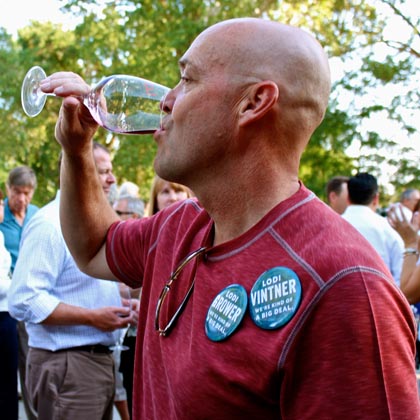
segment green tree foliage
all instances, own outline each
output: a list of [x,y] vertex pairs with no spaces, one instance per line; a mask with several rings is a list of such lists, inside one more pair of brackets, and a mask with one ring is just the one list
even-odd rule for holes
[[[5,180],[7,177],[9,161],[14,154],[15,144],[14,133],[19,130],[20,125],[13,112],[14,104],[16,100],[16,95],[17,87],[13,82],[18,69],[18,60],[16,50],[16,46],[10,35],[0,28],[0,119],[0,129],[2,134],[1,141],[2,146],[1,148],[2,152],[0,155],[0,180]],[[4,185],[1,186],[4,192]]]
[[[54,139],[54,128],[60,103],[59,99],[50,98],[41,114],[33,119],[26,117],[20,107],[20,84],[27,69],[35,64],[41,65],[48,73],[64,70],[74,71],[93,84],[106,75],[121,73],[138,75],[168,86],[175,86],[179,77],[177,62],[196,35],[208,26],[223,19],[244,16],[262,17],[302,26],[312,32],[324,46],[333,61],[340,63],[344,69],[333,85],[330,106],[324,121],[315,133],[302,159],[301,177],[306,185],[322,197],[325,183],[332,176],[340,174],[348,175],[357,170],[370,170],[378,176],[380,165],[385,161],[384,152],[394,152],[395,158],[387,163],[397,165],[398,171],[393,181],[397,187],[413,180],[408,177],[419,175],[408,159],[397,160],[410,153],[408,149],[396,151],[396,142],[374,128],[364,128],[362,122],[384,114],[398,123],[411,135],[415,128],[402,116],[415,99],[418,105],[418,90],[412,88],[398,94],[386,106],[368,95],[379,85],[407,85],[417,71],[418,53],[414,47],[418,34],[418,24],[404,8],[405,0],[303,0],[274,1],[266,0],[221,1],[175,0],[127,0],[107,3],[97,0],[60,0],[64,9],[80,21],[73,31],[64,31],[60,25],[32,23],[20,31],[16,41],[0,29],[0,123],[3,130],[0,180],[5,180],[8,170],[19,164],[26,164],[35,168],[39,179],[39,187],[35,197],[36,204],[43,204],[52,198],[57,185],[57,160],[59,148]],[[114,153],[114,167],[119,183],[129,180],[139,184],[143,198],[147,199],[150,182],[153,175],[153,160],[155,145],[151,136],[116,136],[99,128],[96,140],[108,145]],[[394,41],[385,33],[386,21],[383,16],[383,6],[400,18],[411,31],[404,43]],[[355,144],[359,145],[360,157],[354,159],[346,151]],[[388,55],[379,58],[375,53],[378,45],[387,45]]]
[[[375,25],[365,27],[357,41],[353,43],[354,47],[338,59],[346,65],[343,75],[333,93],[335,97],[345,96],[353,98],[347,102],[346,110],[350,119],[359,122],[354,134],[353,144],[358,144],[358,157],[355,161],[356,167],[368,171],[380,177],[382,171],[391,166],[393,173],[389,178],[398,193],[408,185],[419,188],[420,184],[418,165],[418,155],[413,148],[418,139],[419,66],[420,62],[419,37],[420,12],[415,2],[410,0],[378,0],[372,3],[375,7]],[[402,145],[397,135],[407,139]],[[380,127],[383,121],[387,122],[386,127]]]

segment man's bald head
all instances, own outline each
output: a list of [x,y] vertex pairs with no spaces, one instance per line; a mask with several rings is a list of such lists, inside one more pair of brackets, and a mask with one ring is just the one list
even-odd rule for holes
[[293,112],[281,115],[284,130],[298,123],[305,126],[305,134],[311,134],[323,119],[327,107],[331,85],[328,58],[319,43],[309,34],[300,29],[275,22],[254,18],[241,18],[224,21],[216,24],[203,31],[191,46],[203,45],[212,58],[212,65],[219,65],[224,68],[234,82],[256,82],[264,80],[270,80],[276,83],[279,89],[278,103],[281,106]]
[[155,169],[161,177],[187,185],[196,192],[205,183],[199,181],[215,175],[215,171],[238,173],[241,167],[246,166],[251,171],[258,167],[272,167],[267,173],[283,173],[296,179],[301,156],[312,134],[322,120],[326,110],[330,89],[330,75],[327,57],[320,45],[312,36],[299,29],[267,20],[251,18],[242,18],[225,21],[209,27],[197,37],[179,61],[181,79],[177,86],[166,96],[163,111],[169,114],[165,122],[165,143],[161,142],[155,161]]

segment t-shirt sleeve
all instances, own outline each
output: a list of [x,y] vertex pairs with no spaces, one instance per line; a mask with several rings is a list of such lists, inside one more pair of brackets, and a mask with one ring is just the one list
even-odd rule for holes
[[147,226],[146,219],[134,219],[121,222],[116,222],[110,228],[107,235],[106,250],[106,256],[108,265],[116,278],[134,288],[141,287],[144,271],[145,259],[148,251]]

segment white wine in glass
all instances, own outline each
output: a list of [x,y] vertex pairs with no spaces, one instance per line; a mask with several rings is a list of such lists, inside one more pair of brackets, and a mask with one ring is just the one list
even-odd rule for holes
[[[92,116],[99,125],[112,132],[124,134],[143,134],[152,133],[160,128],[162,115],[160,104],[170,89],[166,87],[148,80],[128,75],[112,75],[101,80],[88,94],[83,97],[83,103],[89,110]],[[43,69],[38,66],[30,68],[24,79],[21,91],[21,100],[23,109],[28,116],[34,117],[42,111],[47,97],[56,95],[43,93],[40,88],[40,82],[47,77]]]

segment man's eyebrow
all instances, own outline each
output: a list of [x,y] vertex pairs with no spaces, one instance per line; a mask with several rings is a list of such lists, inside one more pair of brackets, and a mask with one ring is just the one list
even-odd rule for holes
[[187,67],[192,70],[197,69],[197,67],[192,61],[185,57],[182,57],[178,62],[180,69],[184,69]]
[[178,64],[181,69],[183,69],[189,64],[190,64],[189,60],[183,57],[179,59]]

